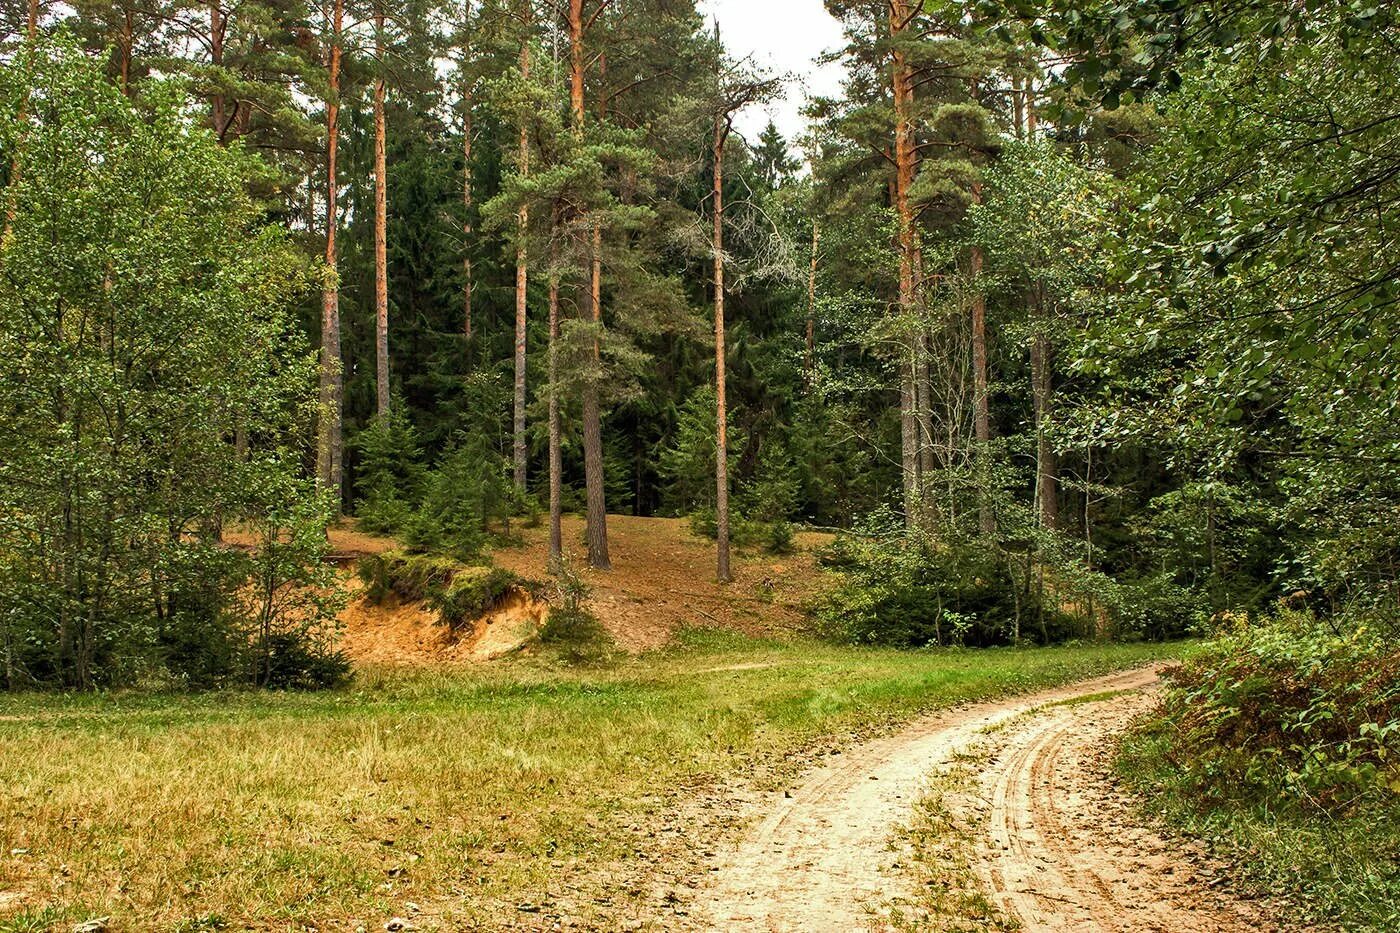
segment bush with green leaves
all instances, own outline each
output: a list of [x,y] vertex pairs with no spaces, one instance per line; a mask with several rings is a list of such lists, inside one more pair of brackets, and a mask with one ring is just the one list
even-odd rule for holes
[[859,643],[912,647],[962,645],[985,646],[1017,643],[1026,639],[1049,644],[1083,633],[1080,621],[1064,609],[1035,573],[1026,573],[1023,555],[981,542],[958,538],[940,539],[918,534],[870,532],[840,536],[819,555],[826,566],[842,571],[842,583],[821,597],[811,609],[818,629],[828,636]]
[[[239,145],[223,146],[197,120],[182,86],[154,79],[145,82],[139,103],[126,97],[75,43],[62,36],[25,47],[0,68],[0,152],[10,169],[0,193],[8,219],[0,248],[0,608],[0,677],[7,686],[51,684],[83,688],[170,676],[197,684],[253,673],[242,665],[250,616],[238,595],[267,568],[219,543],[220,528],[258,522],[298,536],[313,517],[285,512],[290,479],[298,475],[315,406],[315,363],[290,309],[311,283],[307,264],[246,192],[256,161]],[[307,571],[291,567],[283,553],[274,576],[285,580]]]
[[1255,622],[1242,615],[1223,617],[1221,631],[1172,675],[1160,711],[1126,739],[1119,765],[1127,780],[1177,828],[1211,842],[1221,856],[1236,862],[1253,885],[1285,895],[1326,928],[1390,930],[1400,925],[1400,645],[1393,636],[1393,620],[1366,612],[1322,619],[1305,610],[1283,609]]
[[611,636],[586,605],[591,589],[586,580],[574,569],[566,553],[555,569],[550,609],[540,633],[541,643],[554,649],[565,662],[576,664],[595,664],[611,658],[616,653],[616,646]]
[[1216,800],[1280,796],[1298,806],[1342,813],[1368,797],[1400,794],[1400,646],[1372,625],[1315,618],[1311,613],[1284,610],[1259,624],[1245,618],[1227,618],[1226,629],[1173,674],[1160,716],[1171,730],[1172,746],[1168,760],[1186,774],[1200,795]]

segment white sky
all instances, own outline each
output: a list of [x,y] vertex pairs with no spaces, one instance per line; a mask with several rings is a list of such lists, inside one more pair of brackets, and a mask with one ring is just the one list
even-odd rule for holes
[[790,143],[807,128],[800,112],[808,95],[835,95],[845,71],[840,64],[819,66],[815,59],[823,52],[839,48],[844,44],[840,23],[826,12],[822,0],[699,0],[698,7],[708,19],[718,19],[722,40],[735,57],[752,56],[757,63],[778,73],[790,73],[795,79],[784,98],[766,107],[750,107],[736,122],[736,128],[750,140],[754,140],[770,116]]

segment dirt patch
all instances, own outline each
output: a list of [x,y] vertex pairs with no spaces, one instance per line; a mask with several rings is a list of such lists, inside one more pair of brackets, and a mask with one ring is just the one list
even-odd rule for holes
[[[691,534],[687,522],[677,519],[608,516],[611,572],[594,571],[586,566],[583,519],[566,515],[563,524],[565,546],[594,592],[589,607],[624,650],[639,652],[664,645],[683,627],[726,629],[758,636],[794,631],[806,623],[802,605],[825,586],[828,580],[817,566],[814,550],[831,540],[831,535],[806,531],[797,535],[794,554],[775,556],[756,551],[743,551],[733,557],[734,582],[724,587],[715,581],[715,543]],[[494,563],[528,578],[545,579],[547,572],[547,528],[523,528],[523,546],[494,550]]]
[[496,608],[471,624],[453,628],[441,622],[437,613],[421,603],[405,603],[392,596],[382,603],[373,603],[363,598],[363,587],[358,580],[346,580],[350,601],[339,617],[343,627],[339,646],[354,663],[381,666],[426,666],[490,660],[509,654],[530,643],[538,634],[547,612],[547,604],[522,592],[513,593]]

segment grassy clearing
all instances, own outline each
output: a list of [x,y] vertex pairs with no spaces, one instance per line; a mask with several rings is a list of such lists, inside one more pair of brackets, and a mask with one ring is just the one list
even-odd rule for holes
[[691,634],[671,649],[593,669],[564,668],[542,656],[454,672],[364,672],[347,688],[316,694],[223,693],[202,695],[5,696],[0,706],[0,931],[37,929],[110,914],[115,930],[272,929],[375,929],[416,902],[419,929],[485,926],[565,879],[638,859],[636,831],[688,794],[744,772],[799,767],[790,756],[815,742],[886,724],[929,708],[1057,683],[1172,653],[1169,647],[1144,645],[921,653]]

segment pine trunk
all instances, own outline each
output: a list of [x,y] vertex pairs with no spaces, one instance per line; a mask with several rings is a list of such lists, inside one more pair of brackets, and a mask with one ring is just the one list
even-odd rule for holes
[[[905,54],[896,46],[892,53],[892,88],[895,116],[894,160],[896,169],[894,188],[895,207],[898,220],[899,270],[899,313],[908,321],[917,312],[914,275],[916,243],[913,215],[909,195],[914,179],[916,158],[912,135],[911,112],[913,99],[912,72]],[[918,439],[916,372],[917,349],[912,343],[902,354],[900,399],[901,411],[901,469],[906,526],[913,526],[918,506]],[[890,0],[890,35],[896,42],[907,28],[910,17],[908,0]]]
[[337,254],[336,245],[338,184],[336,165],[338,138],[339,85],[343,20],[343,0],[334,0],[330,59],[328,64],[327,127],[327,172],[325,280],[322,291],[322,324],[321,343],[317,474],[321,489],[333,492],[337,514],[343,500],[342,477],[342,413],[343,379],[340,355],[340,321],[338,301]]
[[715,120],[713,148],[713,232],[712,236],[713,264],[716,404],[716,497],[717,577],[720,584],[731,581],[729,544],[729,482],[727,468],[726,352],[723,217],[723,154],[728,125],[727,117],[717,116]]
[[[971,306],[971,331],[974,389],[974,428],[979,468],[979,480],[985,485],[989,480],[989,446],[991,438],[987,343],[986,338],[985,303],[981,280],[984,258],[981,248],[974,246],[971,250],[969,261],[972,291]],[[989,503],[990,489],[979,490],[979,529],[985,536],[995,532],[995,516]],[[981,201],[981,189],[978,183],[973,188],[974,204]]]
[[[526,489],[528,456],[526,429],[527,331],[528,319],[527,291],[528,281],[528,251],[527,238],[529,218],[528,206],[521,204],[517,218],[516,281],[515,309],[513,426],[513,483],[521,494]],[[530,168],[529,130],[522,114],[518,144],[518,170],[522,176],[528,176]],[[522,78],[528,80],[531,67],[529,37],[522,42],[519,61]]]
[[473,133],[472,109],[474,101],[472,88],[468,85],[463,92],[463,155],[464,159],[463,178],[463,268],[464,276],[463,299],[463,334],[469,341],[473,334],[472,308],[473,272],[471,252],[474,230],[472,217],[473,201],[472,157]]
[[1041,291],[1036,298],[1037,333],[1032,337],[1031,358],[1033,401],[1037,442],[1037,473],[1036,496],[1041,527],[1052,530],[1058,527],[1058,466],[1048,429],[1053,413],[1053,374],[1052,351],[1049,340],[1044,331],[1047,308],[1044,295]]
[[374,119],[375,225],[374,229],[376,340],[376,391],[377,413],[380,418],[387,417],[390,405],[387,264],[387,201],[385,99],[383,30],[384,22],[382,7],[377,5],[375,12],[375,30],[376,54],[382,74],[376,77],[374,88]]
[[816,281],[818,268],[819,224],[814,217],[813,222],[808,289],[807,313],[805,333],[804,376],[807,387],[811,387],[814,362],[815,345]]
[[551,229],[548,304],[548,455],[549,519],[549,568],[557,572],[562,562],[562,467],[560,405],[558,394],[559,369],[558,365],[559,321],[558,245],[557,236],[559,218],[557,208],[552,217]]
[[[600,266],[596,237],[592,244],[581,244],[580,255],[590,255],[590,272],[582,289],[582,308],[585,319],[592,322],[594,330],[590,364],[582,389],[582,412],[589,562],[596,569],[610,569],[604,478],[598,375],[600,352],[597,335],[600,320],[598,271]],[[584,26],[583,0],[570,0],[568,19],[570,42],[570,95],[574,134],[582,139],[584,126],[584,79],[585,63],[583,41]]]

